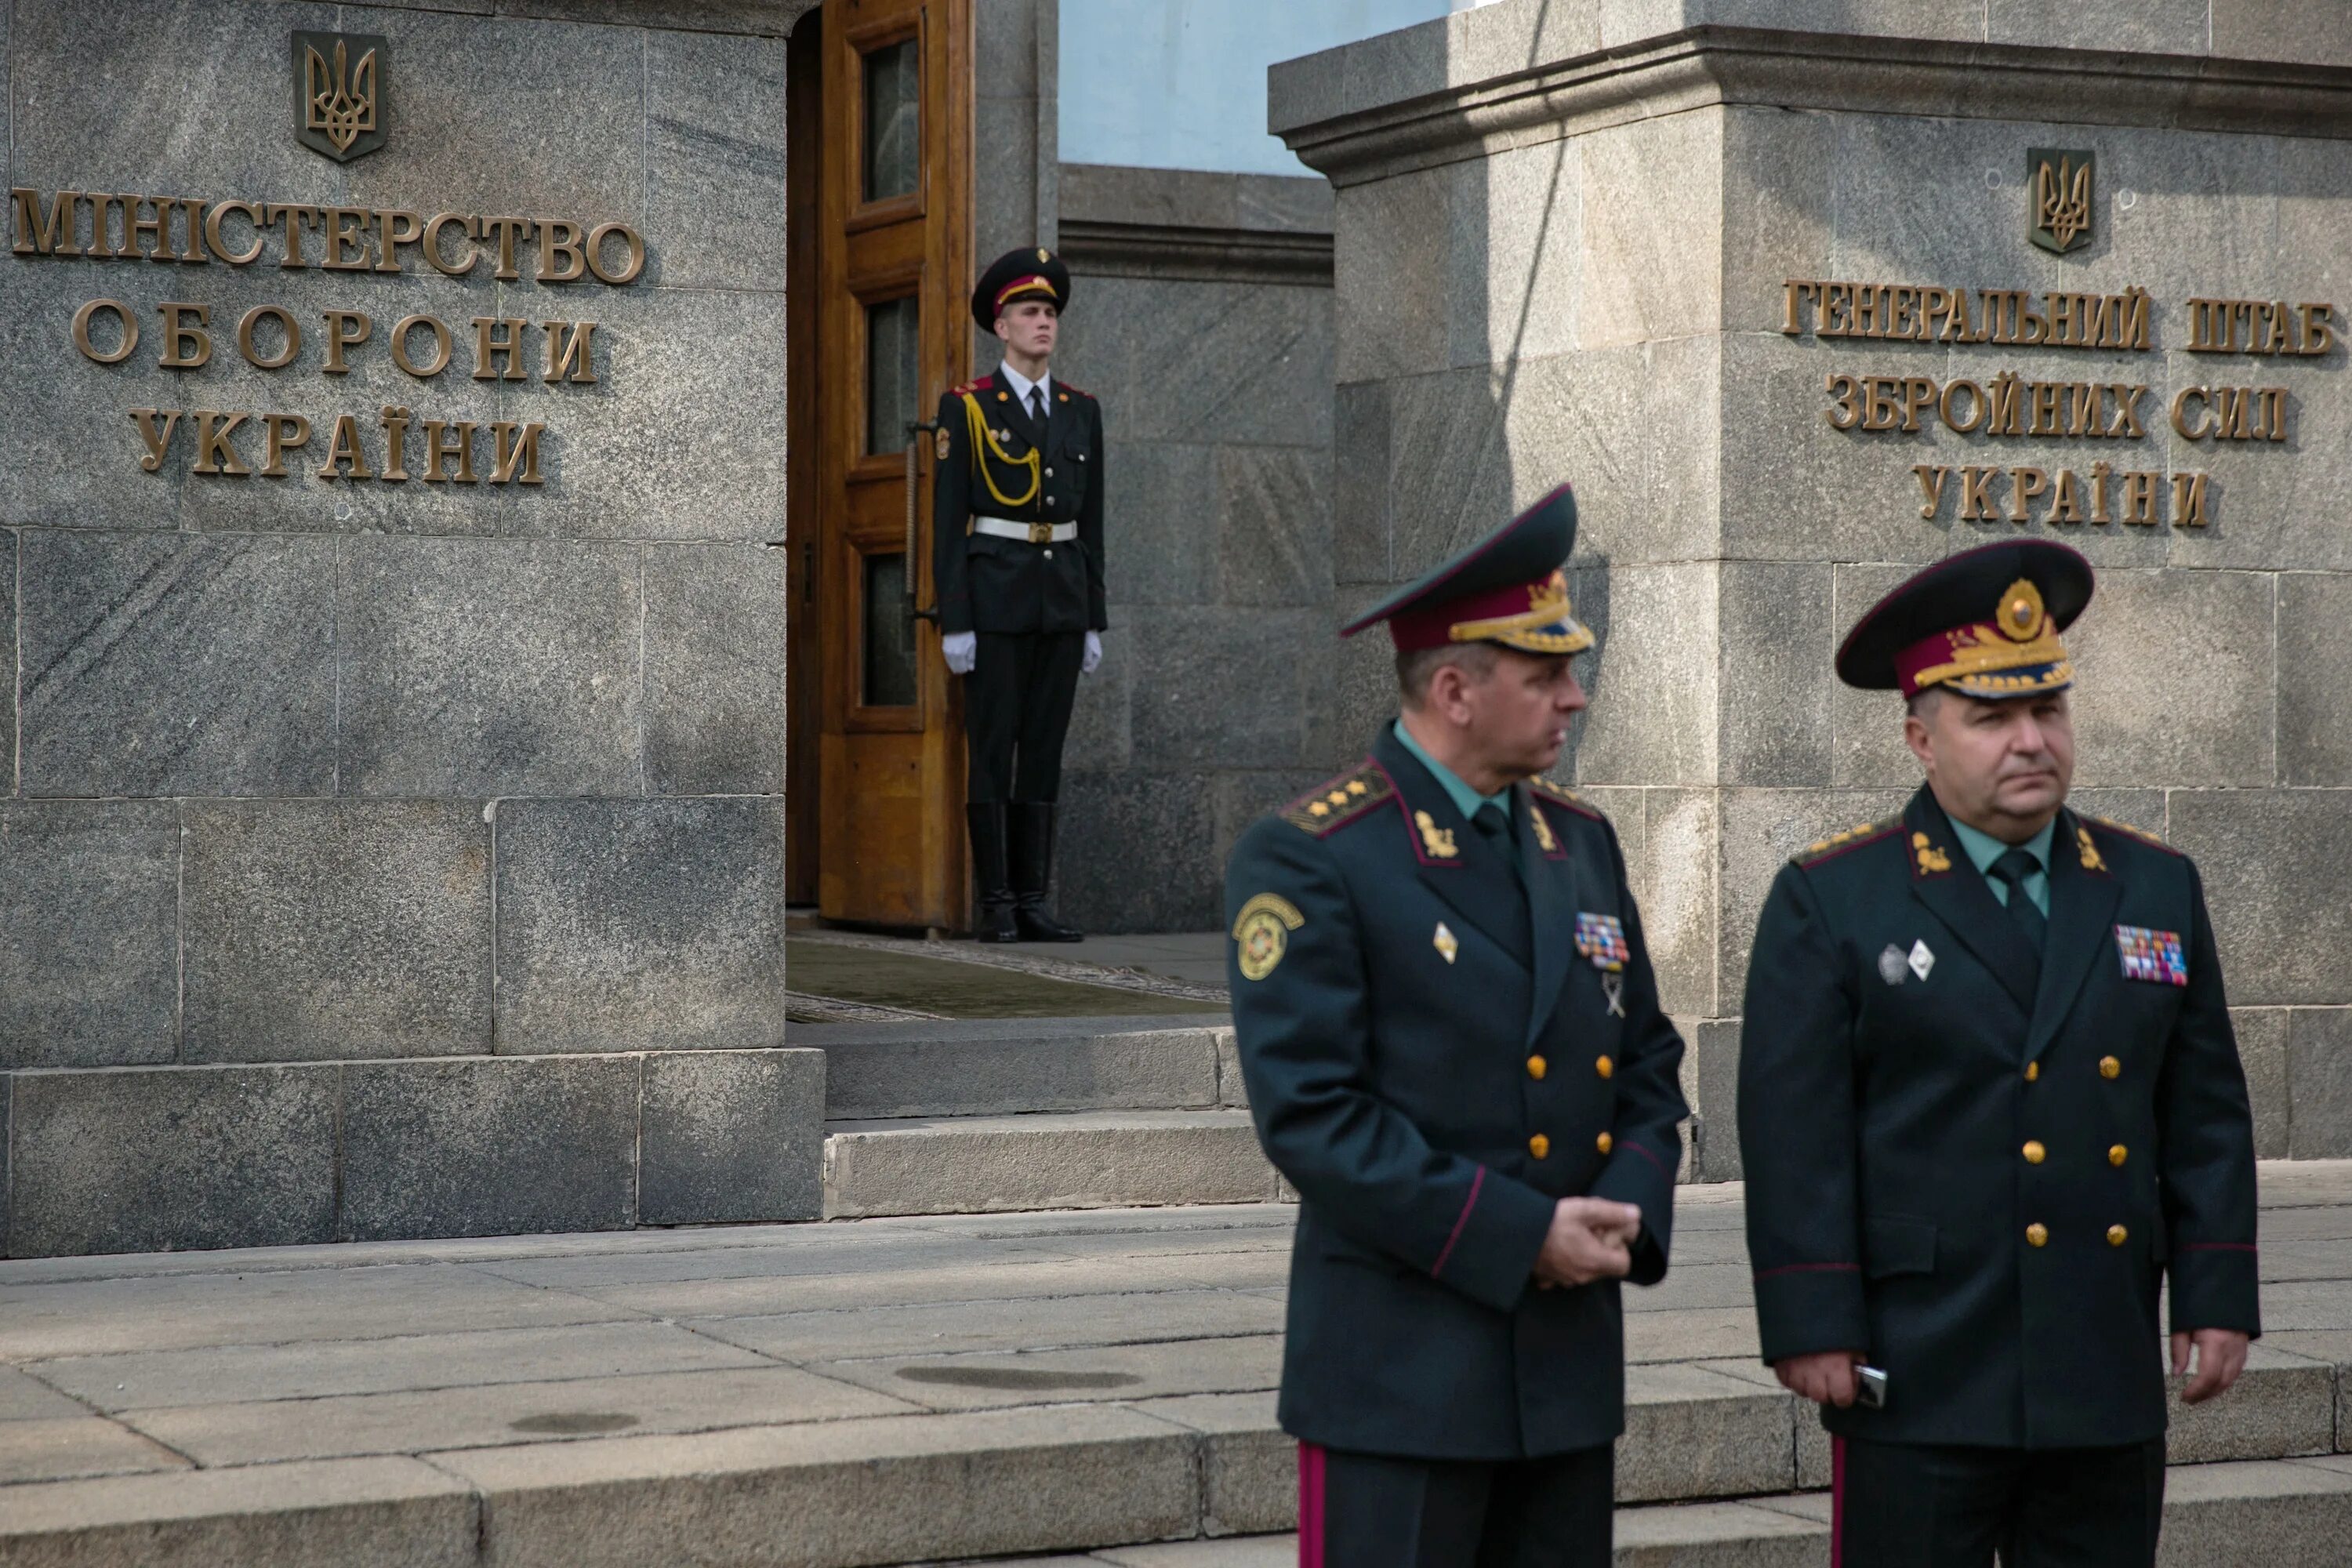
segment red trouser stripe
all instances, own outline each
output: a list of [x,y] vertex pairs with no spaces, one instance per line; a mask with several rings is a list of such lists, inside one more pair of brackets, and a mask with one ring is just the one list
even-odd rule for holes
[[1846,1457],[1845,1438],[1840,1436],[1832,1436],[1832,1509],[1831,1547],[1831,1568],[1843,1568],[1843,1529],[1844,1507]]
[[1325,1486],[1325,1452],[1320,1447],[1302,1442],[1299,1447],[1298,1568],[1325,1568],[1324,1528],[1326,1498]]

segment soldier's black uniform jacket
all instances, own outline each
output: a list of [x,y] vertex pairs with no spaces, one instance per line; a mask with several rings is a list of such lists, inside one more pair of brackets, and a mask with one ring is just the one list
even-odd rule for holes
[[[940,404],[934,494],[934,579],[942,633],[1030,634],[1101,630],[1108,626],[1103,568],[1103,437],[1100,406],[1095,398],[1054,376],[1046,427],[1040,430],[1000,374],[992,374],[944,394]],[[976,515],[1025,523],[1076,525],[1076,540],[1058,543],[1002,539],[969,530]]]
[[2137,832],[2062,812],[2052,841],[2045,947],[2037,957],[1923,786],[1900,820],[1838,836],[1783,868],[1767,900],[1749,963],[1738,1105],[1762,1352],[1767,1362],[1821,1350],[1862,1349],[1889,1375],[1885,1408],[1824,1408],[1831,1432],[1880,1441],[2042,1448],[2142,1443],[2166,1429],[2158,1288],[2169,1272],[2171,1328],[2259,1331],[2252,1119],[2200,883],[2191,861]]
[[1683,1043],[1663,1014],[1613,830],[1598,813],[1545,784],[1514,786],[1517,865],[1461,816],[1444,787],[1384,728],[1365,763],[1245,832],[1227,867],[1227,919],[1237,935],[1229,966],[1242,1066],[1264,1149],[1303,1197],[1293,1251],[1279,1420],[1297,1438],[1343,1451],[1430,1458],[1509,1460],[1604,1445],[1622,1431],[1622,1320],[1618,1281],[1539,1290],[1530,1276],[1559,1196],[1588,1194],[1638,1205],[1644,1218],[1632,1279],[1651,1284],[1664,1275],[1685,1104],[1676,1079]]

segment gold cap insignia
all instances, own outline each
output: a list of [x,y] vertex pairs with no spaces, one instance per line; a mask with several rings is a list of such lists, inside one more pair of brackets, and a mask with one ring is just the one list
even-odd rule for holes
[[1998,625],[2003,635],[2016,642],[2030,642],[2042,634],[2047,618],[2044,603],[2039,589],[2030,580],[2019,579],[2003,593],[1998,616]]

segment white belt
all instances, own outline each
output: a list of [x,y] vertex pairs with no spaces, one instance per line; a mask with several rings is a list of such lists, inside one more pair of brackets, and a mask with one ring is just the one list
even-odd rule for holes
[[976,516],[972,523],[973,531],[990,536],[1040,544],[1066,542],[1076,539],[1077,531],[1076,523],[1051,524],[1021,522],[994,517]]

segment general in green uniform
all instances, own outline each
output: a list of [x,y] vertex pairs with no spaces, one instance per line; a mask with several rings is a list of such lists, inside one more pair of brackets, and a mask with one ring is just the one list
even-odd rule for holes
[[1301,1563],[1307,1568],[1430,1568],[1609,1563],[1613,1443],[1624,1425],[1620,1278],[1652,1284],[1664,1275],[1685,1103],[1676,1080],[1683,1043],[1663,1013],[1617,838],[1601,815],[1542,780],[1584,700],[1569,663],[1592,638],[1571,616],[1562,564],[1573,545],[1574,501],[1565,489],[1346,629],[1387,621],[1398,648],[1404,714],[1379,729],[1363,761],[1248,830],[1232,855],[1225,883],[1234,1017],[1251,1106],[1266,1154],[1300,1193],[1278,1418],[1301,1442]]
[[2152,1563],[2161,1514],[2167,1415],[2159,1288],[2168,1279],[2174,1372],[2197,1354],[2191,1402],[2228,1387],[2258,1329],[2253,1127],[2197,868],[2150,835],[2066,808],[2074,752],[2067,696],[2074,670],[2059,635],[2090,602],[2094,574],[2079,553],[2044,541],[1964,552],[1918,574],[1862,618],[1837,656],[1846,683],[1905,695],[1906,737],[1928,775],[1900,817],[1837,834],[1781,869],[1765,904],[1749,962],[1738,1078],[1738,1119],[1762,1353],[1790,1388],[1820,1402],[1836,1448],[1835,1549],[1845,1568],[2027,1568]]

